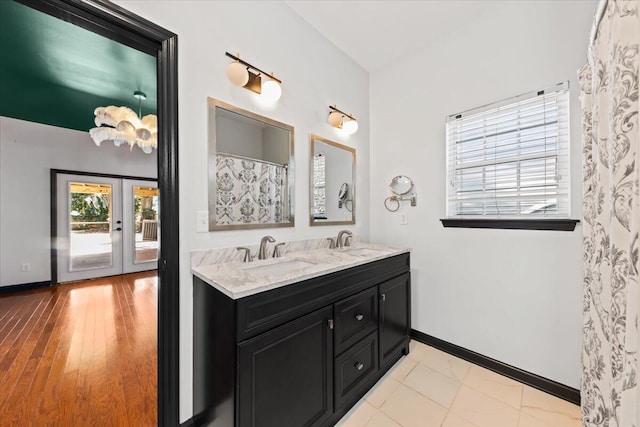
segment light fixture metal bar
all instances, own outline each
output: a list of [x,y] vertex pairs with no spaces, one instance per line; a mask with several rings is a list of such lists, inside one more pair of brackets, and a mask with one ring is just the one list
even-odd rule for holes
[[334,111],[342,114],[352,120],[356,121],[355,117],[353,115],[346,113],[343,111],[335,107],[330,105],[329,108]]
[[274,76],[265,72],[249,63],[232,54],[228,52],[225,52],[225,55],[241,63],[249,68],[254,70],[267,77],[281,84],[282,84],[282,81]]

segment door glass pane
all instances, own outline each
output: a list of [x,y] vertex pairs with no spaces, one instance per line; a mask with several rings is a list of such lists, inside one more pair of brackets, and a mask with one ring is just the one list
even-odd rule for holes
[[133,189],[134,205],[135,242],[134,263],[156,261],[158,258],[158,238],[159,234],[158,223],[158,212],[159,192],[158,188],[134,186]]
[[69,187],[70,200],[69,219],[70,263],[69,272],[109,267],[112,267],[112,242],[110,224],[112,200],[112,186],[108,184],[102,184],[75,182],[70,182]]

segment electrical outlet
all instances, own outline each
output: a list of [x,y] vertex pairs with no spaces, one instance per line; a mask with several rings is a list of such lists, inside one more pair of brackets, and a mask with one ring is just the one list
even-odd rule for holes
[[196,214],[196,232],[201,233],[205,233],[209,231],[208,226],[208,211],[197,211]]
[[21,266],[21,271],[23,272],[27,272],[31,270],[31,264],[29,263],[23,263]]
[[400,213],[400,225],[408,225],[408,213],[404,212]]

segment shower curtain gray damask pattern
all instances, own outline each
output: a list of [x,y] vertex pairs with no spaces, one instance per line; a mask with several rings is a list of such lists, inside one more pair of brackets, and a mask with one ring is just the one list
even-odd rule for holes
[[284,208],[287,204],[287,170],[285,166],[230,156],[219,153],[216,157],[216,180],[217,184],[216,217],[216,225],[277,223],[289,221]]
[[638,356],[637,351],[638,329],[638,287],[640,212],[639,180],[640,172],[640,150],[638,85],[640,32],[639,2],[609,0],[605,15],[600,24],[597,41],[590,49],[587,64],[578,71],[581,91],[583,131],[583,186],[584,312],[581,392],[583,422],[585,426],[623,427],[636,426],[638,415]]

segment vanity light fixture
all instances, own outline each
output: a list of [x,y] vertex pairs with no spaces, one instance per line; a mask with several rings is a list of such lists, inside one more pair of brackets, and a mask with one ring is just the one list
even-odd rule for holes
[[270,102],[276,102],[281,96],[281,86],[282,81],[275,77],[273,73],[269,74],[241,59],[239,53],[235,56],[226,51],[225,55],[235,60],[227,66],[227,76],[231,83],[237,86],[246,88],[260,95],[266,100]]
[[340,110],[335,106],[329,106],[331,111],[328,117],[328,123],[335,127],[343,130],[347,134],[354,134],[358,129],[358,124],[356,119],[352,114],[348,114]]

